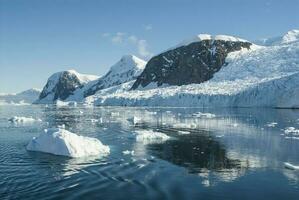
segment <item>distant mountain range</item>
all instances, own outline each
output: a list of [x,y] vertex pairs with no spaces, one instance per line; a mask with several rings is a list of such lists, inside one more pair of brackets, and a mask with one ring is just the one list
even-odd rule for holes
[[299,108],[299,30],[291,30],[283,36],[256,42],[260,45],[233,36],[200,34],[173,47],[151,58],[147,63],[141,59],[131,55],[124,56],[103,76],[84,75],[72,70],[55,73],[50,77],[35,103],[54,103],[58,101],[74,101],[96,105],[145,106],[177,106],[224,107],[272,107]]

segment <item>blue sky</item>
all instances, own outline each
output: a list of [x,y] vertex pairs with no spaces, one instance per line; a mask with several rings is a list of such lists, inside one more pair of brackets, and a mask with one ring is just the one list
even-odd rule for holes
[[0,0],[0,92],[17,92],[33,87],[42,88],[48,78],[52,73],[69,69],[74,69],[82,73],[102,75],[124,54],[134,54],[142,58],[146,59],[196,34],[203,33],[233,35],[250,40],[282,35],[289,30],[299,28],[299,0],[209,0],[203,1],[197,0],[83,0]]

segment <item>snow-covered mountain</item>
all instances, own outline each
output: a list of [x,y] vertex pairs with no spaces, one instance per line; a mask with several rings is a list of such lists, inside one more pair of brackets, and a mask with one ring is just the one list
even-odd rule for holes
[[39,89],[32,88],[19,93],[13,94],[0,94],[0,104],[8,104],[19,105],[30,104],[36,100],[37,100],[40,94],[41,90]]
[[[201,34],[155,56],[147,63],[133,56],[125,56],[111,68],[105,76],[82,84],[71,77],[67,77],[68,81],[59,81],[54,83],[55,78],[50,78],[44,90],[51,91],[56,88],[55,92],[49,93],[52,97],[59,93],[59,99],[67,101],[81,101],[95,105],[142,106],[187,106],[210,107],[268,107],[299,108],[299,30],[293,30],[280,37],[275,44],[268,46],[260,46],[245,40],[230,36]],[[57,87],[58,82],[66,82],[65,87]]]
[[299,44],[298,37],[289,37],[294,35],[297,31],[292,31],[281,37],[284,39],[282,43],[272,46],[255,46],[247,50],[229,52],[225,60],[226,65],[222,66],[219,71],[213,74],[213,78],[200,84],[191,84],[179,86],[171,86],[163,85],[163,87],[157,87],[157,84],[153,87],[138,88],[137,90],[128,90],[127,88],[136,83],[131,82],[123,85],[102,91],[100,95],[95,95],[85,100],[88,101],[94,101],[96,105],[115,105],[138,106],[188,106],[211,107],[270,107],[299,108]]
[[124,55],[118,62],[112,66],[106,75],[105,75],[96,81],[98,82],[92,86],[85,91],[84,96],[85,97],[95,94],[97,91],[117,85],[128,82],[129,81],[134,80],[141,74],[144,69],[146,62],[143,60],[133,55]]
[[298,40],[299,38],[299,30],[290,30],[292,31],[288,31],[285,35],[281,36],[274,37],[262,39],[255,41],[257,44],[265,46],[269,46],[285,44],[293,42]]
[[232,52],[244,50],[249,50],[257,46],[245,40],[231,36],[221,35],[212,36],[207,34],[200,34],[188,40],[184,41],[178,45],[150,59],[141,75],[137,79],[132,88],[132,89],[148,87],[158,87],[164,85],[185,85],[195,83],[202,83],[212,78],[214,74],[220,70],[226,64],[225,60],[228,54]]
[[67,70],[69,71],[64,71],[55,73],[51,75],[41,93],[38,100],[34,103],[52,103],[57,100],[64,100],[68,97],[73,94],[76,89],[81,88],[86,84],[91,81],[95,80],[99,78],[98,76],[82,74],[79,73],[74,70]]
[[124,55],[118,62],[112,66],[108,72],[102,77],[87,75],[80,74],[73,70],[66,71],[53,74],[49,79],[40,96],[38,101],[35,103],[51,103],[57,100],[72,101],[82,101],[84,98],[94,94],[98,91],[107,88],[125,83],[129,81],[135,80],[141,73],[146,65],[145,61],[133,55]]

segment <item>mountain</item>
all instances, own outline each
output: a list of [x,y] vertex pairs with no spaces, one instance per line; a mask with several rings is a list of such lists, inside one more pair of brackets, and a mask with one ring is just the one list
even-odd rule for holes
[[[211,78],[200,83],[186,84],[184,77],[189,73],[190,68],[186,68],[181,74],[176,73],[176,80],[171,80],[172,82],[165,78],[158,79],[161,82],[155,81],[156,79],[142,79],[144,75],[148,78],[150,74],[147,68],[152,65],[150,60],[146,66],[144,72],[140,75],[135,83],[130,83],[134,90],[128,90],[129,85],[123,85],[102,91],[100,95],[96,95],[92,97],[95,105],[140,106],[181,106],[212,107],[268,107],[291,108],[299,108],[299,42],[296,33],[299,31],[291,31],[284,35],[280,43],[272,46],[258,46],[251,43],[249,48],[244,47],[240,50],[232,51],[226,54],[224,64],[212,74]],[[168,55],[168,53],[174,53],[176,49],[180,50],[179,53],[173,55],[172,59],[177,63],[185,63],[195,53],[185,50],[186,54],[182,56],[181,49],[190,48],[197,43],[197,39],[194,43],[188,43],[184,46],[176,47],[161,54],[151,59],[165,60],[162,55]],[[155,68],[159,73],[166,67],[162,63],[158,64]],[[167,70],[168,74],[175,73],[171,69]],[[176,71],[178,65],[173,65]],[[192,79],[200,82],[202,79]],[[210,44],[208,39],[207,44],[209,48]],[[244,43],[236,43],[240,46]],[[205,47],[203,53],[207,53]],[[192,73],[202,73],[194,71]],[[162,87],[158,85],[162,83]]]
[[132,89],[143,88],[147,86],[152,87],[165,85],[185,85],[195,83],[202,83],[212,78],[214,74],[227,64],[225,60],[228,54],[232,52],[251,49],[255,45],[245,40],[231,36],[219,35],[213,36],[206,34],[200,34],[193,38],[185,41],[174,47],[150,59],[143,72],[137,79],[132,88]]
[[69,101],[77,101],[102,106],[169,106],[222,107],[260,107],[299,108],[299,49],[298,30],[293,30],[280,37],[275,45],[265,46],[259,46],[253,43],[236,37],[221,35],[213,36],[206,34],[199,35],[161,53],[153,57],[147,64],[134,56],[123,56],[120,61],[113,65],[105,76],[82,83],[77,76],[60,74],[50,78],[40,97],[43,102],[43,97],[52,101],[57,95],[60,100]]
[[49,103],[53,102],[57,100],[72,101],[82,101],[84,98],[94,94],[98,91],[130,81],[135,80],[140,74],[143,70],[146,64],[145,61],[133,55],[124,55],[117,63],[110,67],[109,71],[102,77],[87,75],[80,74],[73,70],[66,71],[53,74],[49,79],[40,96],[38,101],[35,103]]
[[8,104],[19,105],[30,104],[36,100],[37,100],[40,94],[41,91],[42,90],[33,88],[19,93],[13,94],[0,94],[0,104]]
[[124,55],[117,63],[112,66],[106,75],[102,77],[91,87],[84,93],[84,97],[86,97],[95,94],[97,91],[117,85],[136,79],[142,72],[143,71],[146,64],[147,63],[143,60],[133,55]]
[[69,70],[67,71],[57,72],[50,76],[38,99],[35,103],[52,103],[53,101],[60,100],[64,100],[68,97],[73,94],[76,89],[81,88],[86,84],[91,81],[95,80],[99,78],[98,76],[82,74],[79,73],[74,70]]
[[260,45],[267,46],[271,46],[285,44],[293,42],[298,40],[299,38],[299,30],[290,30],[292,31],[288,31],[285,35],[281,36],[268,38],[264,39],[262,39],[255,41],[255,43]]

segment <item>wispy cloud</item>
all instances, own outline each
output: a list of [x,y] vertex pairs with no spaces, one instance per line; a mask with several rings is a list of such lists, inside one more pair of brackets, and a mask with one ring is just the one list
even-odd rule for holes
[[147,41],[144,39],[139,38],[135,35],[129,35],[125,33],[121,32],[118,32],[114,34],[107,33],[103,33],[102,35],[104,38],[108,38],[113,44],[118,45],[124,44],[129,45],[133,45],[133,47],[135,47],[137,52],[139,56],[144,58],[145,59],[149,59],[153,55],[149,49],[149,45]]
[[139,55],[143,57],[148,59],[149,58],[153,55],[149,50],[148,47],[148,42],[144,39],[139,39],[134,35],[132,35],[128,37],[128,41],[134,45],[136,46],[137,50]]
[[112,34],[108,33],[104,33],[103,32],[102,37],[108,37]]
[[126,34],[122,32],[118,32],[113,36],[112,36],[111,40],[114,44],[118,44],[123,43],[124,39],[124,38]]
[[144,25],[144,29],[147,31],[149,31],[153,29],[152,25],[150,24],[146,24],[148,25]]

